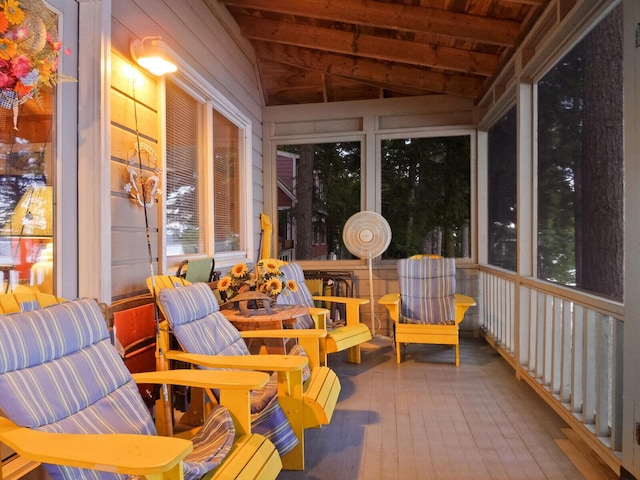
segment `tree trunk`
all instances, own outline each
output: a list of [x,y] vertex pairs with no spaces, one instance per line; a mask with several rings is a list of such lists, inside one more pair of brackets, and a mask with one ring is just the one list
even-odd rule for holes
[[315,145],[311,144],[300,145],[300,155],[297,167],[297,178],[296,193],[297,203],[295,209],[296,228],[297,228],[295,252],[297,260],[307,260],[312,258],[313,224],[313,173]]
[[583,139],[582,200],[582,248],[581,261],[575,265],[581,272],[582,283],[579,287],[621,299],[623,295],[623,174],[622,71],[622,8],[618,7],[587,37],[585,48],[585,98]]

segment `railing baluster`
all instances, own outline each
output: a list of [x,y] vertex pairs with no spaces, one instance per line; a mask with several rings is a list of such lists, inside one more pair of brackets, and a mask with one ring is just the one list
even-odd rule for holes
[[572,335],[573,329],[573,313],[572,302],[565,300],[563,301],[562,322],[562,372],[560,396],[560,401],[565,404],[569,403],[571,399],[571,381],[573,369],[572,360],[572,351],[573,339]]
[[610,437],[610,424],[611,402],[609,395],[612,385],[612,324],[611,317],[601,314],[597,314],[596,319],[597,322],[596,329],[598,333],[598,338],[596,350],[596,367],[597,371],[596,380],[595,429],[596,435],[600,437]]
[[554,298],[552,326],[551,328],[552,340],[552,367],[550,387],[553,394],[558,395],[560,392],[562,376],[562,337],[563,333],[562,324],[563,316],[562,312],[563,304],[562,299],[558,298]]
[[572,343],[573,341],[573,353],[572,357],[573,369],[571,411],[576,414],[581,413],[583,409],[583,355],[583,347],[584,335],[583,335],[585,320],[585,312],[582,307],[574,304],[574,325]]

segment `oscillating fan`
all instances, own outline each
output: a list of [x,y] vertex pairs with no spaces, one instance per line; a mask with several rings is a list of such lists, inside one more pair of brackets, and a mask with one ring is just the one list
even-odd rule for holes
[[388,247],[390,243],[392,234],[390,226],[383,216],[373,211],[361,211],[350,217],[345,224],[343,230],[343,242],[350,253],[360,258],[368,261],[371,310],[371,323],[372,335],[375,335],[375,325],[374,304],[372,259],[382,254]]

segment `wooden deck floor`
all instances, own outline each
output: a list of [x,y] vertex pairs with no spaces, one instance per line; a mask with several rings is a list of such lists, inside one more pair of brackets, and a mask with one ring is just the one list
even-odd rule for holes
[[397,366],[390,341],[384,337],[376,337],[364,352],[362,365],[347,364],[345,355],[333,354],[328,360],[341,379],[342,391],[331,424],[317,430],[308,430],[306,434],[306,467],[304,472],[284,471],[278,478],[284,480],[312,479],[423,480],[490,480],[583,480],[617,478],[610,470],[602,474],[578,458],[575,465],[560,447],[567,441],[565,422],[534,393],[527,384],[516,379],[512,368],[482,339],[462,339],[461,366],[455,368],[453,348],[443,346],[412,345],[404,362]]

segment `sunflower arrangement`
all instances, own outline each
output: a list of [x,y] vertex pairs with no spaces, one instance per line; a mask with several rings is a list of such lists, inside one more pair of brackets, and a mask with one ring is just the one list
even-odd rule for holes
[[296,292],[298,288],[296,282],[292,280],[283,280],[283,275],[277,262],[273,260],[262,260],[257,263],[255,270],[250,271],[246,263],[240,263],[236,264],[230,269],[229,273],[220,279],[218,283],[218,290],[224,293],[227,300],[231,300],[238,294],[251,291],[255,291],[265,294],[274,299],[286,289]]
[[[63,80],[73,80],[58,73],[59,55],[63,51],[62,44],[57,37],[57,18],[41,0],[0,0],[0,106],[13,110],[20,104],[32,98],[39,100],[39,92],[42,87],[50,87]],[[67,49],[63,52],[67,54],[71,52]]]

